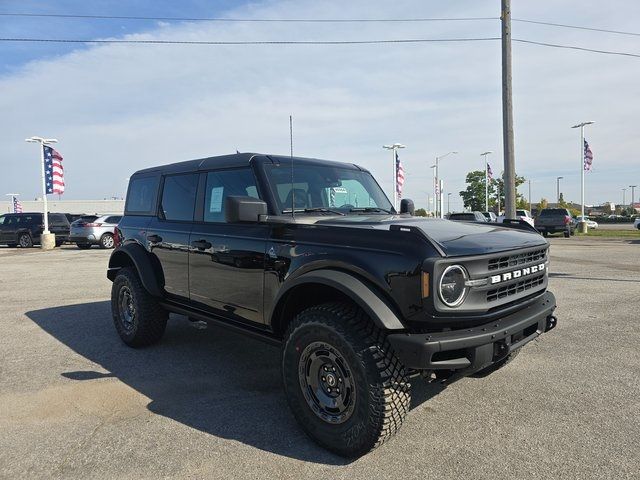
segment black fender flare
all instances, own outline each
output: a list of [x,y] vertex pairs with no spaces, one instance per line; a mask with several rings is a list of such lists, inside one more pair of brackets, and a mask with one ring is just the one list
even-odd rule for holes
[[[360,306],[378,327],[385,330],[404,330],[405,328],[389,303],[383,296],[354,275],[342,271],[325,269],[320,269],[303,274],[285,283],[274,301],[274,305],[278,305],[280,301],[289,291],[297,286],[305,284],[321,284],[334,288],[347,296]],[[270,315],[271,318],[277,309],[274,308]],[[270,318],[271,322],[275,319]]]
[[110,256],[107,274],[107,278],[113,282],[119,269],[126,265],[133,264],[139,276],[144,288],[152,295],[156,297],[163,297],[163,276],[161,270],[159,272],[146,249],[140,245],[135,243],[130,243],[121,246],[115,249]]

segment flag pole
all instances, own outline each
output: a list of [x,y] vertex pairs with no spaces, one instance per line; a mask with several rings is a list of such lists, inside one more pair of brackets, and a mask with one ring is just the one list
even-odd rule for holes
[[43,211],[44,229],[43,234],[49,234],[48,215],[48,209],[46,187],[45,176],[44,153],[44,142],[41,138],[40,142],[40,155],[41,173],[41,177],[43,200]]
[[580,128],[580,160],[581,182],[581,221],[579,224],[579,231],[582,233],[587,233],[587,225],[584,219],[584,176],[585,158],[584,135],[584,128],[586,125],[593,124],[593,121],[586,122],[582,122],[579,124],[573,126],[572,128]]

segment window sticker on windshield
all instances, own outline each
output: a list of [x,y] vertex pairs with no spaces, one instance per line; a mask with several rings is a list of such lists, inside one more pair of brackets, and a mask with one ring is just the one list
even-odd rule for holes
[[224,187],[220,186],[221,187],[213,187],[211,190],[209,212],[214,213],[220,213],[222,210],[223,191]]
[[336,193],[340,193],[345,194],[347,193],[347,189],[343,187],[333,187],[332,190]]

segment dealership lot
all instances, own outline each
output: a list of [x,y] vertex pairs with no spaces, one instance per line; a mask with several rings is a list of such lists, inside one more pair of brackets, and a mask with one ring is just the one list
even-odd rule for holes
[[280,384],[278,349],[218,328],[196,329],[182,317],[174,316],[163,341],[155,347],[135,351],[122,345],[111,324],[109,299],[110,283],[105,276],[109,251],[95,249],[84,251],[68,246],[49,252],[0,247],[0,478],[30,477],[119,478],[344,478],[355,479],[390,478],[637,478],[640,470],[640,239],[585,238],[552,238],[550,288],[557,296],[559,327],[528,346],[512,364],[484,379],[466,378],[444,388],[415,380],[412,410],[402,430],[391,442],[357,461],[348,461],[325,452],[303,436],[289,411]]

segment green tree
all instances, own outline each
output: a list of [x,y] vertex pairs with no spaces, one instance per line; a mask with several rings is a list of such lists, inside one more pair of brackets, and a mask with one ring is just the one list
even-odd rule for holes
[[416,216],[425,217],[427,216],[427,213],[425,209],[423,208],[419,208],[414,211],[414,215]]
[[[466,177],[466,190],[460,192],[460,195],[463,200],[465,207],[475,211],[484,211],[485,207],[485,175],[484,171],[470,171]],[[488,189],[489,197],[489,209],[497,212],[498,194],[499,193],[500,205],[502,209],[504,205],[504,182],[500,177],[489,181]],[[516,197],[516,208],[528,208],[528,203],[524,196],[518,193]],[[516,175],[516,188],[525,182],[525,178]]]
[[541,198],[540,202],[537,204],[537,208],[538,212],[539,212],[544,209],[548,208],[548,202],[545,198]]

